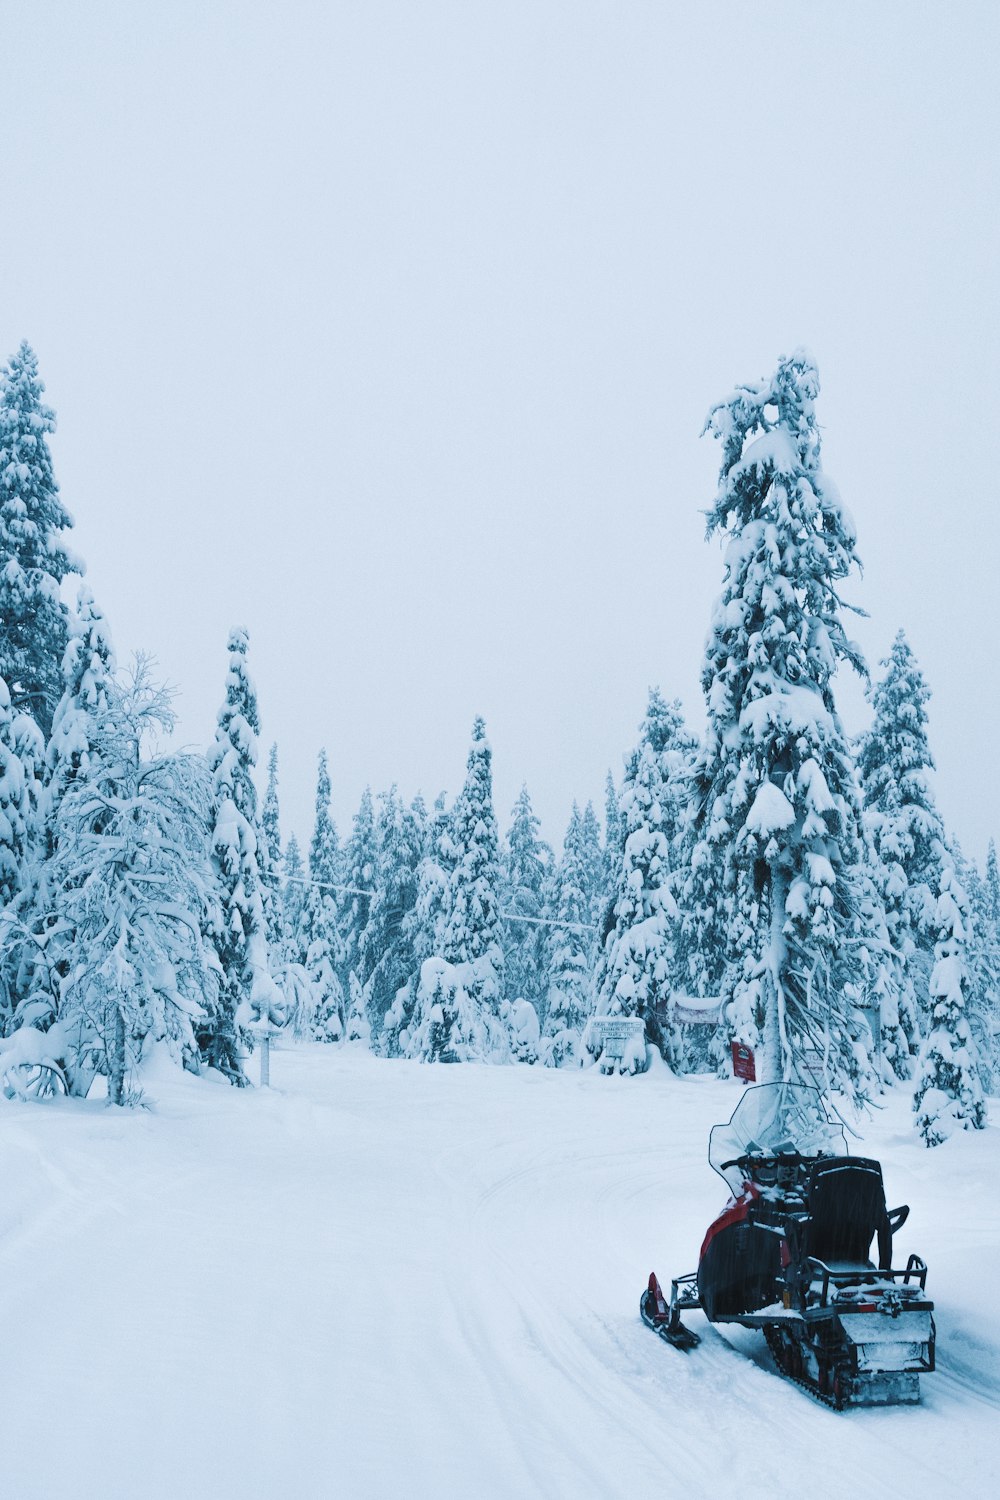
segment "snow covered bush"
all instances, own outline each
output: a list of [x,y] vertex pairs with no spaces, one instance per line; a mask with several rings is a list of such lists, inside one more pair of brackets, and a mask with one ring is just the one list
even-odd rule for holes
[[930,978],[931,1028],[921,1052],[914,1102],[917,1129],[928,1146],[941,1145],[955,1129],[985,1128],[986,1108],[971,1050],[971,1037],[966,1012],[966,1001],[969,979],[965,956],[968,910],[966,896],[952,867],[944,867],[935,916],[938,933],[934,967]]
[[349,980],[350,1006],[346,1028],[346,1039],[350,1042],[362,1042],[366,1045],[370,1045],[371,1033],[371,1026],[367,1016],[367,1010],[364,990],[357,975],[352,973]]

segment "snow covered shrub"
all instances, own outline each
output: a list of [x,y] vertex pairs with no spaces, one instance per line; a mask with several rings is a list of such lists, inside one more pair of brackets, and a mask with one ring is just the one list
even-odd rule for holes
[[402,1055],[425,1062],[509,1062],[511,1055],[509,1032],[500,1014],[501,997],[495,969],[487,957],[453,964],[443,958],[430,958],[422,964],[416,987],[408,1038]]
[[500,1014],[508,1029],[511,1055],[514,1061],[533,1064],[539,1060],[540,1029],[537,1012],[531,1002],[523,998],[518,998],[513,1001],[503,1000],[500,1006]]
[[352,973],[349,980],[350,996],[350,1009],[347,1021],[346,1036],[347,1041],[360,1041],[370,1046],[371,1026],[367,1016],[364,990],[357,975]]

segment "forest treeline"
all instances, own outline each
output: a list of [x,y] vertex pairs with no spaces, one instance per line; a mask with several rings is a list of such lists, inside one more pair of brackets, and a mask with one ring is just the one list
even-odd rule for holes
[[[101,1074],[116,1104],[137,1097],[144,1059],[159,1049],[193,1072],[213,1068],[240,1085],[256,1038],[279,1028],[332,1043],[366,1044],[386,1057],[641,1069],[651,1045],[674,1072],[729,1071],[733,1042],[754,1051],[758,1078],[803,1078],[863,1099],[900,1083],[914,1089],[915,1124],[929,1145],[981,1124],[1000,1069],[1000,880],[993,843],[981,872],[946,831],[932,794],[926,682],[901,630],[871,692],[872,723],[856,743],[845,734],[833,696],[837,668],[867,668],[844,629],[839,587],[857,563],[855,525],[820,463],[816,366],[804,350],[780,361],[771,378],[738,387],[711,411],[705,428],[720,442],[721,470],[707,531],[725,539],[723,588],[712,612],[702,672],[708,726],[701,737],[687,728],[679,704],[653,689],[619,782],[609,772],[600,819],[591,800],[574,806],[560,846],[548,846],[524,787],[501,837],[494,806],[490,749],[482,719],[473,725],[465,783],[453,802],[367,790],[342,842],[331,816],[330,766],[319,753],[313,830],[307,850],[281,828],[278,747],[271,747],[263,797],[256,784],[260,719],[245,630],[230,633],[215,739],[206,754],[162,750],[173,722],[170,697],[143,656],[120,668],[107,623],[86,584],[68,608],[63,585],[83,569],[66,544],[71,523],[53,475],[48,439],[54,427],[33,351],[23,344],[0,375],[0,1069],[50,1066],[81,1096]],[[642,1021],[640,1046],[608,1047],[613,1019]]]

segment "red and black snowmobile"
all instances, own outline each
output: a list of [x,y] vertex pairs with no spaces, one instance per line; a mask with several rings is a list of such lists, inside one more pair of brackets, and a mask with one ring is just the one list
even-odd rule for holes
[[[706,1232],[696,1272],[672,1280],[669,1302],[653,1273],[639,1305],[643,1321],[674,1347],[690,1350],[700,1339],[680,1321],[682,1311],[701,1308],[712,1324],[735,1323],[762,1330],[779,1371],[834,1408],[919,1401],[919,1373],[934,1370],[935,1344],[933,1305],[926,1297],[927,1264],[912,1254],[903,1269],[892,1268],[892,1236],[908,1216],[908,1206],[887,1211],[880,1164],[872,1158],[849,1157],[843,1127],[828,1118],[818,1090],[792,1083],[747,1087],[729,1124],[716,1126],[710,1136],[709,1161],[731,1188],[732,1199]],[[878,1265],[869,1257],[876,1241]]]

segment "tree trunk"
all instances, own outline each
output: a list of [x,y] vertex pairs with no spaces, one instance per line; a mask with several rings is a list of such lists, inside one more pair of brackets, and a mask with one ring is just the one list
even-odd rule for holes
[[113,1004],[112,1035],[112,1045],[109,1060],[109,1098],[111,1103],[119,1106],[123,1104],[125,1076],[125,1027],[121,1007],[117,1004]]
[[787,947],[784,933],[785,907],[788,888],[787,876],[772,869],[769,877],[770,931],[769,943],[765,958],[764,987],[764,1019],[761,1066],[757,1071],[758,1083],[780,1082],[785,1079],[789,1061],[785,1025],[782,982],[787,953]]

